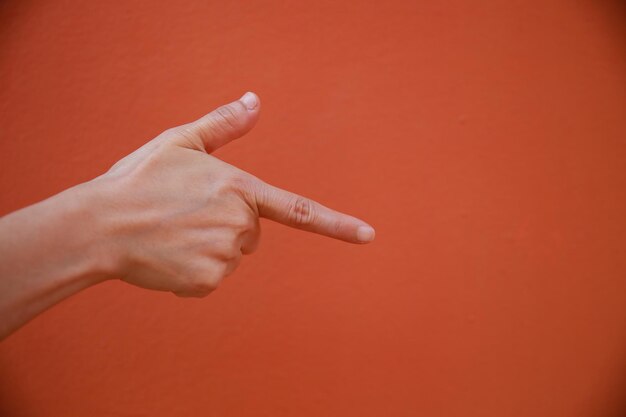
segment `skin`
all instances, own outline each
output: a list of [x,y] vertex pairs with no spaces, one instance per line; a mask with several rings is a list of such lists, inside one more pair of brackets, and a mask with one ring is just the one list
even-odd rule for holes
[[90,181],[68,189],[48,199],[0,218],[0,340],[43,311],[80,290],[110,279],[121,279],[138,287],[171,292],[182,297],[204,297],[216,288],[221,280],[237,269],[243,255],[254,252],[260,239],[259,217],[263,217],[296,228],[352,243],[367,243],[374,239],[374,229],[362,220],[333,210],[302,196],[274,187],[253,176],[210,155],[213,151],[248,132],[258,120],[261,102],[254,93],[246,93],[242,98],[223,106],[193,122],[167,130],[115,164],[108,172]]

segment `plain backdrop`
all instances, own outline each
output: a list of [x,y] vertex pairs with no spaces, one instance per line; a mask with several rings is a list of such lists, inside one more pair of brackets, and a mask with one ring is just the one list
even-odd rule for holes
[[626,217],[626,9],[622,2],[553,0],[461,1],[137,1],[5,0],[0,3],[0,210],[3,215],[103,173],[116,161],[168,127],[192,120],[251,89],[262,98],[261,122],[248,136],[217,152],[217,156],[268,181],[364,219],[376,227],[378,239],[369,246],[354,246],[264,222],[261,247],[207,299],[179,299],[168,293],[148,292],[114,281],[94,287],[54,307],[0,344],[0,413],[4,416],[211,416],[234,417],[285,416],[572,417],[612,415],[626,404]]

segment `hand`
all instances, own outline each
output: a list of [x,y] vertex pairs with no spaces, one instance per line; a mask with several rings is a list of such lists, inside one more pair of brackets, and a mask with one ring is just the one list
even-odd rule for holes
[[259,217],[263,217],[300,229],[353,243],[366,243],[374,239],[374,229],[357,218],[337,212],[309,199],[272,186],[249,174],[210,155],[214,150],[243,135],[253,127],[258,118],[260,107],[258,96],[247,92],[241,99],[221,107],[192,123],[169,129],[117,163],[104,175],[94,180],[106,196],[98,204],[97,217],[106,224],[111,249],[115,255],[116,272],[127,282],[145,288],[170,291],[180,296],[203,296],[215,289],[219,282],[239,265],[242,255],[254,252],[259,240]]

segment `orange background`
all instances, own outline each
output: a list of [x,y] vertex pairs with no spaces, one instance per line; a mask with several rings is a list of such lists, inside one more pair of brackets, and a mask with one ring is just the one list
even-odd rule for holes
[[353,246],[265,222],[261,248],[208,299],[189,300],[109,281],[57,305],[0,344],[0,413],[9,416],[499,416],[596,416],[624,412],[626,366],[626,11],[618,1],[385,1],[381,2],[295,1],[4,1],[0,5],[0,210],[4,214],[96,176],[167,127],[187,122],[251,89],[264,101],[261,120],[253,132],[216,155],[280,187],[298,192],[373,223],[378,239],[370,246]]

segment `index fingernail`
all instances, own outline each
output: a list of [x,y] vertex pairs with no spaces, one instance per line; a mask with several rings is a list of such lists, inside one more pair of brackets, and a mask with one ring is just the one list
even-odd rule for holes
[[357,240],[361,242],[365,243],[369,242],[373,240],[375,236],[375,232],[373,228],[369,226],[359,226],[357,230]]
[[254,110],[257,106],[258,102],[257,101],[256,95],[250,92],[246,92],[240,99],[241,102],[245,105],[248,110]]

